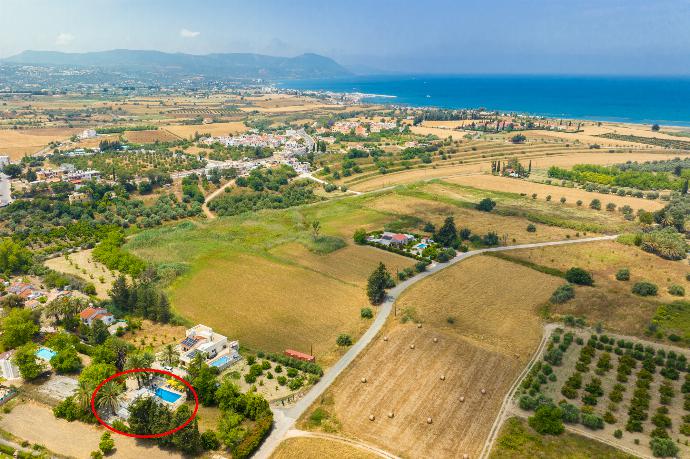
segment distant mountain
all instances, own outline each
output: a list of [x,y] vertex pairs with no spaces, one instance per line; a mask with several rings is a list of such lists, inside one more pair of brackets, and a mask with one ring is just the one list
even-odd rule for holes
[[350,72],[332,59],[315,54],[304,54],[294,57],[279,57],[248,53],[220,53],[204,55],[196,55],[180,53],[167,53],[158,51],[117,49],[108,51],[81,53],[68,53],[49,51],[26,51],[0,61],[5,63],[60,67],[90,67],[115,72],[132,72],[153,74],[185,76],[203,76],[213,78],[246,78],[285,79],[327,78],[347,76]]

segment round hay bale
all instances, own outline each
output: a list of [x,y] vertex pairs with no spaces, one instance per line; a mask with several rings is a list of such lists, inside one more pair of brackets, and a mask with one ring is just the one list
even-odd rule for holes
[[362,384],[363,383],[367,383],[367,378],[363,377],[361,379]]
[[415,349],[415,345],[414,344],[410,344],[410,349]]
[[433,340],[434,343],[437,343],[438,342],[438,338],[434,337]]
[[463,453],[463,459],[469,459],[469,454],[465,453],[464,455]]
[[420,328],[422,328],[422,324],[420,323],[418,323],[417,326],[418,330]]
[[482,388],[481,390],[481,394],[483,395],[486,394],[486,390]]
[[464,403],[465,399],[464,395],[463,397],[462,395],[459,400],[459,401]]
[[442,374],[440,377],[440,378],[443,382],[446,378],[445,375]]
[[394,416],[394,412],[392,411],[388,413],[388,417],[391,418],[395,417]]
[[426,424],[432,424],[432,422],[433,422],[431,417],[428,417],[426,422],[428,423]]
[[384,336],[383,339],[384,341],[388,341],[388,337],[386,336]]
[[375,416],[372,414],[369,415],[369,420],[372,421],[376,420],[375,419]]

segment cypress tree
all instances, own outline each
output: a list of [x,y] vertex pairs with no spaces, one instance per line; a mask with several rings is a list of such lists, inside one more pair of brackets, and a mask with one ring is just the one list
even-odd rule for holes
[[379,263],[378,267],[374,271],[369,277],[367,287],[367,296],[372,304],[378,304],[382,303],[385,297],[385,289],[390,286],[392,279],[385,266],[383,263]]

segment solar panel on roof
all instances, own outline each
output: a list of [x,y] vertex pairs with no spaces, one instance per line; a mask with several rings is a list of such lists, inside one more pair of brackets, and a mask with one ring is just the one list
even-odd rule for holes
[[181,344],[184,346],[189,347],[193,346],[196,342],[197,341],[193,338],[188,337],[183,340]]

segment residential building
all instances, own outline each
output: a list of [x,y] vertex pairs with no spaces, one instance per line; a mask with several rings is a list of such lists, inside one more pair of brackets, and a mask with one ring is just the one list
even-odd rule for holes
[[15,350],[11,350],[0,354],[0,376],[7,380],[12,380],[20,378],[19,370],[17,366],[13,364],[11,359],[15,352]]
[[376,238],[372,239],[373,241],[386,246],[394,245],[399,246],[407,244],[407,243],[415,240],[415,236],[408,234],[396,233],[388,232],[384,232],[380,238]]
[[79,313],[80,318],[83,323],[91,327],[95,321],[99,320],[107,326],[112,325],[116,321],[115,317],[104,308],[98,308],[90,306],[85,309]]
[[94,129],[87,129],[82,132],[82,133],[78,135],[79,139],[89,139],[94,138],[98,135]]
[[202,353],[208,361],[215,361],[224,356],[228,356],[228,360],[234,361],[239,360],[239,343],[236,341],[229,342],[226,336],[214,332],[212,328],[201,324],[199,324],[186,331],[186,337],[179,345],[180,361],[185,365],[190,363],[197,354]]

